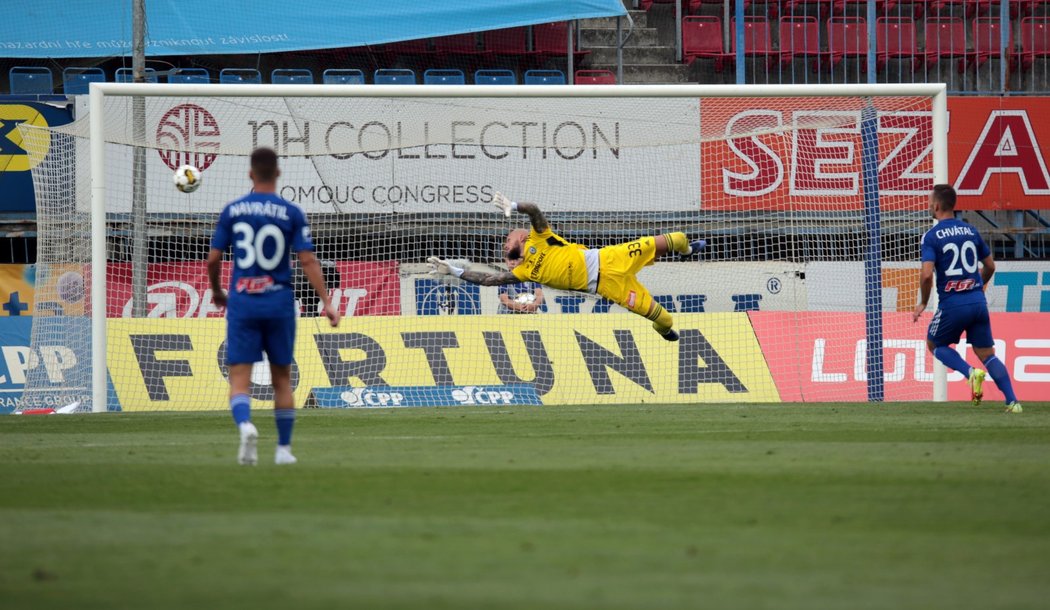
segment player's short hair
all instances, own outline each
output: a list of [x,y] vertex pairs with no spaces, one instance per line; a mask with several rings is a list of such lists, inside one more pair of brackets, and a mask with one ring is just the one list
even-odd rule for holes
[[277,155],[273,149],[267,148],[258,148],[253,151],[250,160],[250,167],[256,179],[263,182],[270,182],[276,179],[278,168],[278,160]]
[[946,210],[953,210],[956,204],[957,196],[955,189],[950,184],[938,184],[933,187],[932,196],[940,208]]

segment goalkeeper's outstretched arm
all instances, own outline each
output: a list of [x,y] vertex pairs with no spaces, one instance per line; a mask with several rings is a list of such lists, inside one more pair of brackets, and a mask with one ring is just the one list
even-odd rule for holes
[[520,279],[509,271],[493,273],[487,273],[463,269],[448,261],[435,257],[430,257],[426,260],[431,267],[431,275],[452,275],[474,284],[485,286],[495,286],[520,283]]
[[511,200],[501,193],[497,192],[493,198],[493,205],[499,209],[508,217],[514,211],[528,215],[530,219],[533,229],[538,233],[542,233],[547,230],[549,226],[547,221],[537,205],[533,203],[523,202],[518,203]]

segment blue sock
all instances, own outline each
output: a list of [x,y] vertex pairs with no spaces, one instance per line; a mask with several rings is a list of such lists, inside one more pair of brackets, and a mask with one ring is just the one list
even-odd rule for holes
[[1009,374],[1004,364],[993,354],[984,363],[988,372],[992,377],[1000,391],[1002,391],[1006,399],[1006,403],[1009,404],[1017,401],[1016,397],[1013,390]]
[[972,368],[955,350],[947,346],[941,346],[934,349],[934,355],[937,359],[948,367],[962,374],[968,378]]
[[231,413],[236,424],[239,425],[250,421],[250,397],[246,394],[237,394],[231,397],[230,402]]
[[285,409],[274,409],[275,422],[278,434],[278,446],[289,446],[291,443],[291,438],[296,416],[294,407]]

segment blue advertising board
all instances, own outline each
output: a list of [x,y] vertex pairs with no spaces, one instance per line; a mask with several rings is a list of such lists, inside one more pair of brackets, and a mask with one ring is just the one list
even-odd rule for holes
[[361,387],[323,387],[313,388],[305,406],[309,408],[381,408],[404,407],[536,405],[543,404],[532,384],[509,384],[490,386],[415,386],[393,387],[383,386]]

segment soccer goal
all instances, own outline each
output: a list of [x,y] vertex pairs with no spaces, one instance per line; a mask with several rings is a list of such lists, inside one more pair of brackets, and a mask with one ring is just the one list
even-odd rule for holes
[[[347,317],[337,330],[317,322],[317,302],[302,294],[293,378],[298,405],[322,407],[442,405],[925,400],[944,398],[944,374],[923,348],[927,317],[913,324],[920,238],[929,225],[928,194],[933,184],[947,182],[947,115],[944,85],[635,86],[460,86],[167,85],[92,83],[89,112],[70,125],[48,130],[21,128],[34,165],[39,235],[32,362],[26,362],[27,404],[80,405],[84,411],[226,409],[225,324],[207,286],[204,263],[214,222],[225,203],[249,190],[247,155],[257,146],[273,147],[281,157],[280,194],[305,209],[336,305]],[[430,275],[425,260],[434,255],[480,271],[505,269],[501,247],[508,230],[529,227],[526,216],[503,217],[489,205],[495,192],[539,204],[554,231],[568,241],[596,249],[678,230],[708,243],[699,256],[665,256],[639,271],[637,279],[672,315],[681,340],[667,343],[646,320],[592,294],[521,285],[501,289]],[[175,190],[172,169],[186,162],[201,168],[203,184],[191,195]],[[253,397],[266,405],[268,368],[259,364],[253,376]]]

